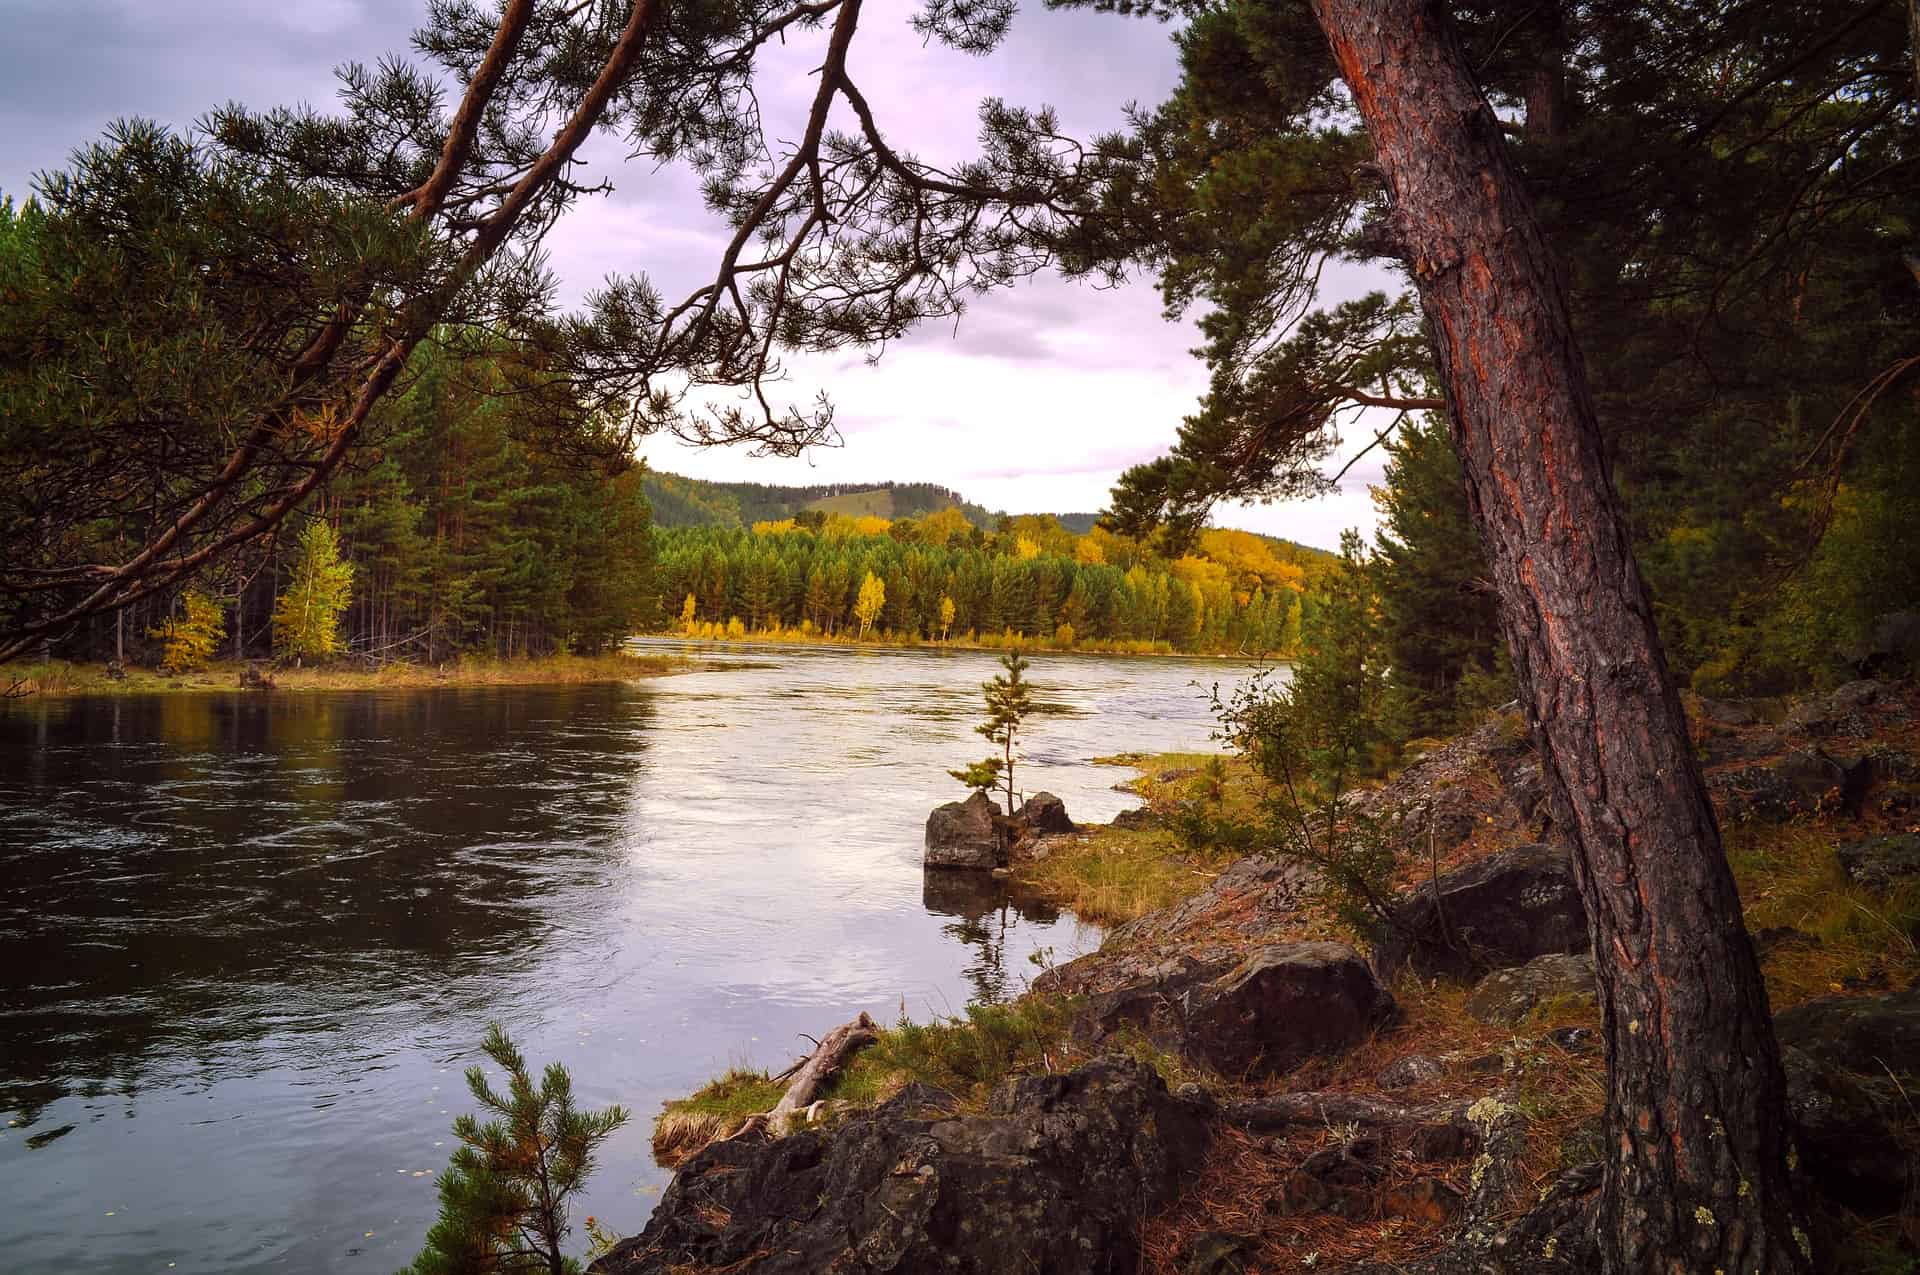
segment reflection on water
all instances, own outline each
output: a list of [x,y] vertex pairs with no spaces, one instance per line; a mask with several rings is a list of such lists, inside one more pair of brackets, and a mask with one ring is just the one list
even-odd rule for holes
[[1042,900],[1021,897],[988,874],[972,871],[929,869],[922,874],[922,903],[929,914],[954,918],[941,926],[941,932],[965,946],[971,955],[961,971],[970,988],[969,1000],[999,1002],[1020,991],[1019,970],[1008,970],[1007,945],[1010,934],[1021,934],[1020,921],[1047,928],[1061,919],[1061,910]]
[[[979,749],[970,729],[990,657],[958,653],[756,650],[701,672],[631,686],[332,695],[181,695],[13,705],[0,713],[0,1170],[0,1231],[9,1270],[150,1269],[388,1271],[410,1258],[433,1211],[432,1176],[446,1161],[449,1119],[466,1105],[459,1077],[487,1020],[503,1021],[536,1060],[566,1060],[587,1103],[625,1102],[641,1116],[611,1144],[586,1207],[622,1230],[638,1230],[664,1178],[646,1157],[647,1118],[660,1102],[728,1063],[783,1064],[799,1037],[858,1013],[927,1015],[1018,992],[1040,948],[1064,960],[1098,935],[966,873],[924,877],[917,862],[927,807],[961,794],[943,772]],[[1052,710],[1035,723],[1026,788],[1059,791],[1078,818],[1106,819],[1127,803],[1090,757],[1124,748],[1206,747],[1208,724],[1196,682],[1220,675],[1211,663],[1038,658],[1033,674]]]

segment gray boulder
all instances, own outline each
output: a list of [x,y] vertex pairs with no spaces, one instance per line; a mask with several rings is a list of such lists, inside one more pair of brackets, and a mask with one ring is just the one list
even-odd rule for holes
[[1873,764],[1870,759],[1841,760],[1818,748],[1796,749],[1767,763],[1721,771],[1710,777],[1708,786],[1725,820],[1748,818],[1770,821],[1783,821],[1819,810],[1856,811],[1873,779]]
[[935,808],[930,814],[926,825],[924,866],[930,868],[990,869],[1006,865],[1005,839],[994,805],[984,792],[976,791],[965,801],[948,803]]
[[1756,725],[1761,720],[1750,704],[1736,700],[1717,700],[1701,696],[1697,702],[1696,719],[1724,727],[1744,727]]
[[1871,997],[1825,997],[1775,1014],[1775,1026],[1787,1075],[1790,1110],[1799,1128],[1806,1170],[1827,1196],[1865,1213],[1895,1211],[1920,1183],[1920,1175],[1897,1130],[1911,1121],[1910,1096],[1920,1084],[1920,984],[1903,992]]
[[1093,997],[1077,1029],[1096,1042],[1129,1028],[1222,1074],[1235,1077],[1279,1074],[1313,1057],[1350,1049],[1397,1017],[1397,1005],[1356,951],[1339,942],[1269,944],[1233,965],[1179,960],[1160,965],[1135,981]]
[[1787,1045],[1781,1052],[1787,1080],[1789,1110],[1797,1129],[1802,1163],[1808,1175],[1827,1197],[1866,1214],[1890,1212],[1900,1206],[1914,1182],[1914,1166],[1895,1129],[1904,1106],[1898,1088],[1882,1076],[1858,1075],[1820,1060],[1802,1049]]
[[1862,1074],[1894,1075],[1904,1083],[1920,1078],[1920,983],[1905,991],[1877,997],[1823,997],[1775,1014],[1775,1032],[1781,1044],[1795,1046],[1822,1063]]
[[1148,1214],[1171,1201],[1184,1177],[1199,1167],[1210,1136],[1201,1105],[1171,1096],[1154,1070],[1132,1059],[1104,1058],[1071,1073],[1010,1079],[994,1093],[987,1115],[959,1116],[922,1097],[907,1109],[896,1099],[831,1131],[810,1130],[775,1142],[756,1134],[712,1144],[683,1164],[642,1235],[623,1241],[590,1268],[601,1275],[666,1275],[673,1271],[750,1268],[758,1275],[937,1273],[992,1275],[1014,1271],[1044,1271],[1059,1275],[1114,1275],[1139,1269],[1139,1227]]
[[1482,1022],[1512,1027],[1524,1022],[1538,1006],[1549,1002],[1577,999],[1590,1003],[1596,1000],[1594,967],[1591,955],[1556,953],[1536,958],[1525,965],[1491,972],[1477,984],[1464,1005],[1469,1015]]
[[1441,1062],[1430,1056],[1416,1053],[1403,1056],[1383,1069],[1375,1078],[1375,1087],[1387,1091],[1414,1087],[1439,1079],[1445,1075],[1446,1068]]
[[1520,965],[1546,954],[1583,952],[1590,946],[1586,919],[1568,854],[1545,844],[1531,844],[1494,854],[1439,877],[1397,907],[1375,947],[1374,964],[1384,980],[1408,966],[1422,976],[1476,977],[1488,971]]
[[1855,670],[1863,677],[1920,672],[1920,614],[1912,612],[1896,612],[1880,617],[1865,640],[1838,652],[1843,664]]
[[1824,695],[1806,700],[1792,710],[1783,721],[1783,728],[1791,732],[1818,737],[1836,736],[1863,737],[1871,732],[1871,721],[1877,705],[1894,703],[1886,687],[1876,681],[1863,679],[1847,683]]
[[1193,1237],[1181,1249],[1177,1260],[1179,1275],[1243,1275],[1256,1268],[1259,1244],[1255,1237],[1222,1231],[1208,1231]]
[[1870,838],[1841,845],[1836,851],[1839,863],[1848,878],[1855,883],[1872,889],[1885,890],[1898,879],[1920,874],[1920,834],[1905,833]]
[[1015,822],[1029,834],[1049,834],[1072,833],[1076,826],[1069,817],[1062,799],[1052,793],[1038,792],[1029,797],[1015,815]]

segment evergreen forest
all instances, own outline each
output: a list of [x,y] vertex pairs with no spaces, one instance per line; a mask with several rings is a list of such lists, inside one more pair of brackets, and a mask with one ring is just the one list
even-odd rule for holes
[[1297,644],[1303,615],[1312,615],[1317,580],[1332,558],[1327,553],[1244,532],[1209,529],[1173,560],[1099,527],[1077,536],[1048,514],[1002,518],[990,533],[951,507],[917,519],[813,513],[741,528],[685,527],[658,531],[659,614],[694,635],[863,636],[904,642],[957,640],[986,645],[1028,645],[1124,652],[1234,653],[1256,658],[1289,655]]

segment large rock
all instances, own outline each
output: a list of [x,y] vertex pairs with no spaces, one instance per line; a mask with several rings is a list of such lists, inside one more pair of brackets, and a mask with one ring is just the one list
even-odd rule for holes
[[1720,771],[1709,778],[1709,786],[1724,819],[1750,818],[1768,821],[1782,821],[1823,810],[1856,811],[1874,777],[1871,760],[1842,760],[1818,748],[1795,749],[1766,763]]
[[1375,949],[1374,964],[1384,979],[1408,965],[1422,976],[1478,977],[1487,971],[1519,965],[1546,954],[1583,952],[1590,946],[1586,918],[1567,853],[1544,844],[1530,844],[1495,854],[1438,877],[1396,908]]
[[1510,1027],[1520,1025],[1542,1004],[1577,1000],[1590,1004],[1596,1000],[1594,964],[1590,955],[1557,953],[1536,958],[1525,965],[1490,973],[1477,984],[1464,1005],[1469,1015],[1483,1022]]
[[1883,1213],[1899,1208],[1914,1182],[1913,1162],[1895,1131],[1902,1108],[1901,1094],[1885,1077],[1861,1076],[1819,1060],[1803,1050],[1788,1045],[1781,1052],[1787,1080],[1789,1110],[1795,1122],[1804,1170],[1826,1196],[1862,1213]]
[[1219,930],[1255,938],[1275,932],[1295,915],[1313,879],[1310,869],[1286,859],[1248,857],[1229,865],[1205,889],[1177,903],[1126,922],[1109,934],[1108,945],[1118,948],[1183,941],[1200,932]]
[[1920,1183],[1920,1173],[1896,1129],[1914,1124],[1909,1096],[1920,1086],[1920,984],[1903,992],[1874,997],[1826,997],[1785,1010],[1774,1017],[1787,1074],[1790,1107],[1799,1130],[1807,1172],[1829,1196],[1862,1212],[1894,1211]]
[[1843,663],[1865,677],[1872,677],[1920,672],[1920,614],[1912,612],[1897,612],[1880,617],[1865,640],[1838,652]]
[[1474,730],[1452,738],[1420,756],[1382,787],[1352,792],[1345,800],[1350,814],[1383,822],[1385,835],[1424,855],[1430,848],[1449,852],[1484,826],[1504,830],[1528,826],[1543,816],[1544,789],[1532,750],[1512,719],[1498,716]]
[[1072,833],[1075,829],[1062,799],[1052,793],[1038,792],[1027,799],[1015,815],[1015,822],[1029,834],[1051,834]]
[[1870,838],[1841,845],[1836,852],[1840,865],[1851,882],[1873,889],[1886,890],[1898,879],[1920,874],[1920,834],[1906,833]]
[[1796,1046],[1821,1062],[1861,1074],[1896,1075],[1904,1083],[1911,1078],[1920,1079],[1920,983],[1902,992],[1876,997],[1825,997],[1776,1013],[1775,1028],[1780,1044]]
[[930,868],[992,869],[1006,864],[1005,839],[994,803],[982,791],[975,791],[966,801],[943,804],[932,811],[926,824],[924,866]]
[[1231,966],[1176,958],[1147,971],[1141,979],[1093,997],[1079,1025],[1082,1034],[1098,1041],[1129,1028],[1222,1074],[1235,1077],[1280,1074],[1313,1057],[1350,1049],[1396,1017],[1398,1008],[1359,954],[1342,943],[1269,944]]
[[1897,714],[1904,716],[1903,707],[1888,687],[1877,681],[1864,679],[1847,683],[1826,694],[1805,700],[1788,713],[1781,724],[1786,731],[1816,737],[1840,737],[1863,738],[1872,733],[1876,718]]
[[1170,1095],[1153,1069],[1131,1059],[1105,1058],[1072,1073],[1021,1078],[1001,1085],[984,1116],[958,1117],[917,1093],[909,1103],[895,1100],[834,1130],[804,1132],[777,1142],[753,1135],[713,1144],[685,1162],[642,1235],[624,1241],[590,1268],[605,1275],[663,1275],[686,1268],[750,1271],[760,1275],[953,1273],[1049,1272],[1053,1275],[1119,1275],[1139,1268],[1139,1225],[1150,1212],[1167,1204],[1204,1155],[1209,1133],[1201,1106]]

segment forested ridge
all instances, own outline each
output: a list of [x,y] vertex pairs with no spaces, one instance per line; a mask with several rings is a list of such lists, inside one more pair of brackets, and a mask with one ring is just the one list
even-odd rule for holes
[[745,527],[757,522],[785,519],[807,511],[890,518],[921,516],[955,507],[974,525],[989,527],[997,516],[953,491],[933,483],[911,482],[844,483],[801,486],[701,480],[650,469],[644,483],[656,525],[667,528],[687,526]]

